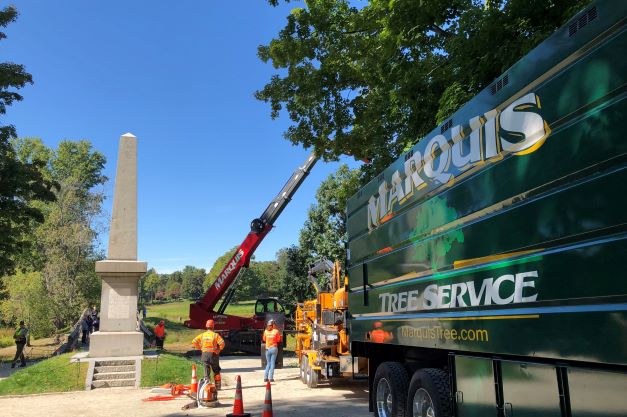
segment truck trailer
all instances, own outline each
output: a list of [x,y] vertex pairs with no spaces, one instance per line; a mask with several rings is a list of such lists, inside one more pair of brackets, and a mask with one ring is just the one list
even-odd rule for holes
[[620,129],[627,116],[627,2],[606,0],[592,3],[504,73],[355,194],[347,204],[349,300],[348,326],[352,356],[367,358],[371,409],[377,416],[578,417],[627,416],[627,140]]

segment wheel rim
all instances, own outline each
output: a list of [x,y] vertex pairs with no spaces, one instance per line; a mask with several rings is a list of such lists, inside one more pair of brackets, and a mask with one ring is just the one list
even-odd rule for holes
[[435,417],[435,413],[434,406],[433,402],[429,394],[424,388],[420,388],[414,393],[413,404],[413,417]]
[[389,382],[385,378],[381,378],[378,383],[376,390],[376,405],[379,417],[392,417],[392,393]]

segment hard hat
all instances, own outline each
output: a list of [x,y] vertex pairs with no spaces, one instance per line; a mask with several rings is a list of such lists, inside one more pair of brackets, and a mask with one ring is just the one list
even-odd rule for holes
[[213,329],[215,324],[214,325],[214,320],[210,319],[208,320],[207,320],[206,324],[206,328],[209,329]]
[[382,322],[378,321],[374,323],[374,328],[379,328],[383,327],[383,326]]
[[267,323],[267,325],[273,325],[275,324],[275,320],[274,319],[270,319]]

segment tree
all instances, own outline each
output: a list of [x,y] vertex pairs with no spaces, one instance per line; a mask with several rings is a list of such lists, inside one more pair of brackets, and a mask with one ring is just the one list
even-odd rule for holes
[[173,280],[167,282],[167,284],[165,290],[165,297],[173,300],[178,299],[180,298],[182,293],[181,290],[181,284],[180,284]]
[[[12,271],[15,265],[15,257],[29,242],[23,237],[30,232],[34,223],[41,223],[44,219],[43,215],[39,209],[30,203],[37,200],[44,201],[54,201],[54,194],[50,191],[55,184],[51,181],[47,180],[42,176],[39,162],[26,163],[19,160],[9,140],[16,137],[16,131],[13,125],[0,125],[0,276]],[[6,107],[17,101],[21,101],[22,97],[16,90],[23,88],[27,84],[32,84],[32,76],[26,72],[24,66],[9,62],[1,62],[0,67],[0,115],[6,114]],[[18,17],[18,11],[10,6],[0,10],[0,27],[4,28]],[[0,40],[6,38],[5,32],[0,32]]]
[[260,277],[254,267],[255,262],[251,260],[251,267],[243,270],[235,285],[235,292],[232,301],[236,302],[246,300],[254,300],[261,296],[266,296],[267,294],[266,289],[262,286]]
[[14,323],[21,320],[26,322],[33,336],[38,337],[48,336],[54,331],[52,310],[45,286],[42,274],[38,272],[19,272],[10,276],[5,276],[3,280],[5,287],[5,298],[0,304],[0,309],[4,321],[8,323]]
[[162,281],[160,276],[152,268],[144,279],[144,290],[149,302],[152,302],[156,297],[157,292],[162,288]]
[[49,178],[60,186],[55,192],[55,201],[46,203],[32,202],[43,215],[44,220],[42,224],[35,227],[28,246],[28,252],[20,257],[19,267],[24,270],[41,271],[51,313],[57,326],[61,327],[66,323],[75,321],[85,306],[99,302],[100,296],[100,280],[95,273],[95,262],[103,257],[97,250],[96,244],[104,192],[96,188],[108,180],[102,174],[105,162],[104,156],[93,148],[89,141],[62,141],[56,150],[47,149],[40,140],[35,138],[15,139],[12,143],[21,162],[25,163],[36,163],[42,177]]
[[181,273],[182,277],[182,281],[181,285],[182,295],[185,298],[193,299],[197,299],[201,297],[203,293],[203,283],[206,275],[206,271],[200,267],[200,269],[192,266],[186,266]]
[[343,263],[346,256],[345,246],[347,241],[346,228],[346,205],[349,197],[359,190],[359,170],[351,170],[345,165],[341,165],[336,172],[328,176],[320,185],[316,193],[316,203],[311,206],[308,212],[308,216],[303,227],[300,232],[300,249],[308,254],[309,262],[313,262],[315,259],[326,258],[333,261],[338,260]]
[[[364,8],[353,7],[350,0],[306,1],[306,8],[293,8],[285,26],[269,44],[260,46],[258,52],[260,59],[280,70],[255,96],[270,105],[272,118],[277,118],[284,109],[293,123],[284,134],[292,143],[315,148],[317,154],[327,159],[334,159],[343,154],[371,162],[364,169],[365,177],[370,178],[443,121],[470,98],[494,81],[498,76],[587,4],[590,0],[491,0],[487,1],[451,0],[418,1],[414,0],[370,0]],[[277,5],[279,0],[269,0],[270,4]]]
[[276,260],[271,261],[251,262],[251,266],[250,268],[258,278],[257,286],[253,290],[258,293],[262,293],[268,296],[281,296],[280,291],[280,285],[279,278],[282,272],[280,266]]
[[[260,285],[259,277],[253,267],[255,262],[251,260],[250,267],[245,269],[241,274],[235,284],[236,291],[233,298],[233,301],[238,301],[251,299],[256,299],[264,290]],[[210,287],[227,264],[239,246],[235,246],[228,250],[215,261],[205,278],[203,285],[203,291],[206,291]]]
[[299,302],[315,297],[316,293],[314,287],[307,277],[308,268],[311,261],[309,254],[297,246],[292,246],[282,249],[277,252],[277,261],[280,273],[277,278],[279,283],[280,295],[282,299],[292,306]]
[[235,246],[227,251],[216,260],[207,274],[203,283],[203,291],[206,291],[213,283],[217,278],[220,273],[224,268],[235,252],[239,246]]

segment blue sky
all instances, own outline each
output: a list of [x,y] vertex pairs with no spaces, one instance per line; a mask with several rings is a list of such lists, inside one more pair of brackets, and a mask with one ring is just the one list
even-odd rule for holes
[[[8,39],[0,42],[0,60],[24,64],[34,79],[34,84],[21,90],[25,100],[10,107],[2,122],[14,124],[20,136],[39,137],[52,148],[62,139],[88,139],[107,157],[106,176],[114,177],[118,138],[122,133],[133,132],[139,140],[139,257],[160,272],[170,272],[189,264],[207,268],[227,249],[240,243],[247,233],[250,220],[260,215],[294,170],[309,155],[306,150],[293,146],[281,136],[290,122],[286,116],[274,121],[270,119],[268,105],[254,99],[253,92],[263,87],[275,70],[256,57],[257,46],[268,42],[284,26],[287,15],[297,2],[274,8],[262,0],[157,2],[151,1],[50,1],[20,0],[14,3],[20,12],[18,20],[7,28]],[[318,184],[338,167],[338,163],[319,163],[255,254],[257,260],[273,259],[278,249],[295,243]],[[111,198],[114,185],[111,180],[104,189]],[[105,205],[108,218],[111,205],[110,197]],[[352,159],[345,159],[352,167],[357,165]]]

